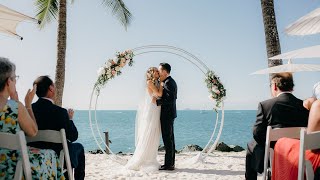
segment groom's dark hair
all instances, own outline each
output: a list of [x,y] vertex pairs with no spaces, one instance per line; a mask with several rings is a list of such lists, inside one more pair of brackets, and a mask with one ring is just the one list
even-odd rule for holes
[[33,85],[37,84],[37,88],[36,93],[39,98],[41,97],[45,97],[46,96],[50,86],[51,84],[52,86],[53,82],[49,77],[50,76],[42,76],[38,77],[34,82]]
[[171,68],[170,64],[166,63],[160,63],[160,66],[169,73],[171,72]]

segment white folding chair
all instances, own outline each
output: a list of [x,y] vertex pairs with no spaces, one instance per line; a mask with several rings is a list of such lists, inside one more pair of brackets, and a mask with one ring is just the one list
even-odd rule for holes
[[19,150],[22,157],[19,157],[16,168],[14,178],[14,180],[21,180],[24,172],[24,176],[26,180],[32,180],[31,168],[29,160],[28,152],[26,144],[26,140],[25,135],[23,131],[20,131],[16,134],[15,134],[0,132],[0,147],[3,148],[13,150]]
[[300,147],[299,156],[298,175],[298,180],[303,180],[304,178],[304,173],[306,168],[306,176],[307,180],[313,180],[314,178],[314,173],[312,165],[310,161],[305,159],[305,152],[306,150],[319,149],[320,147],[320,131],[314,132],[307,134],[306,129],[301,129],[300,136]]
[[267,176],[268,162],[269,156],[270,158],[270,163],[271,167],[270,170],[271,174],[273,155],[273,150],[274,149],[270,148],[270,142],[275,141],[283,137],[294,138],[299,139],[300,135],[300,129],[305,127],[294,127],[282,128],[278,128],[272,129],[271,125],[267,127],[266,142],[265,146],[264,165],[263,180],[266,180]]
[[62,169],[64,170],[64,159],[66,162],[67,169],[69,180],[73,180],[74,179],[73,172],[71,165],[71,163],[69,153],[66,137],[65,130],[63,129],[59,130],[61,131],[49,130],[39,130],[36,136],[34,137],[26,137],[28,143],[31,142],[42,142],[61,143],[63,147],[63,148],[60,153],[60,158],[59,156],[61,168]]

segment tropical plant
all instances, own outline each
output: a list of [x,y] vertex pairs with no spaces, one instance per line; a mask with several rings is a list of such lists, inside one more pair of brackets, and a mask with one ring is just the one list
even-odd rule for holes
[[[37,17],[41,22],[39,26],[42,28],[47,24],[58,17],[58,23],[57,46],[57,58],[55,79],[56,93],[55,103],[60,106],[62,105],[63,92],[64,88],[65,76],[65,59],[67,43],[67,0],[36,0],[35,5],[37,9]],[[115,15],[124,27],[127,28],[131,21],[131,14],[126,6],[122,0],[102,0],[102,4],[108,9],[112,11],[113,15]],[[75,0],[69,0],[72,2]]]

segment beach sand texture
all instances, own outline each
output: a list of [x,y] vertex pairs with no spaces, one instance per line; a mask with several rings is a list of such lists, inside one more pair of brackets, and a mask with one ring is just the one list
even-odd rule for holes
[[[245,172],[245,157],[246,151],[240,152],[213,152],[206,158],[206,162],[193,164],[186,167],[182,163],[191,158],[195,156],[198,152],[176,154],[176,169],[173,171],[158,171],[150,173],[135,171],[131,173],[122,173],[123,166],[113,161],[104,154],[86,154],[86,179],[90,180],[107,179],[157,179],[161,180],[168,179],[206,179],[229,180],[243,180]],[[158,160],[162,165],[164,156],[163,152],[159,152]],[[126,155],[122,156],[125,159],[129,159],[132,155]],[[260,175],[257,179],[262,179]]]

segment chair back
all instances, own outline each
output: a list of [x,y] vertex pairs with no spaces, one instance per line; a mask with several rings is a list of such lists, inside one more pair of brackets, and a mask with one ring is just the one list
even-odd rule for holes
[[60,153],[60,158],[59,156],[60,161],[61,169],[65,169],[63,167],[64,163],[64,159],[66,162],[67,170],[69,179],[72,180],[74,179],[73,176],[69,152],[67,143],[66,134],[64,129],[59,130],[61,131],[51,130],[39,130],[36,136],[32,137],[26,137],[28,143],[33,142],[46,142],[57,143],[61,143],[63,147],[63,149]]
[[298,175],[298,180],[303,180],[304,178],[304,172],[306,167],[306,174],[307,180],[313,180],[314,178],[314,173],[311,162],[310,161],[305,159],[305,151],[308,150],[319,149],[320,147],[320,131],[318,131],[307,134],[306,129],[301,129],[300,136],[300,147],[299,156]]
[[20,131],[16,134],[15,134],[0,132],[0,147],[3,148],[13,150],[19,150],[22,157],[21,158],[18,162],[16,168],[14,178],[14,180],[21,180],[24,172],[24,178],[27,180],[32,180],[31,167],[29,160],[28,152],[26,144],[26,140],[25,135],[23,131]]
[[265,148],[264,165],[263,180],[266,180],[267,176],[268,161],[270,156],[270,163],[272,168],[273,150],[270,150],[270,144],[272,141],[276,141],[281,138],[286,137],[290,138],[294,138],[298,139],[300,136],[300,129],[305,127],[294,127],[282,128],[278,128],[272,129],[271,125],[267,127],[266,141]]

